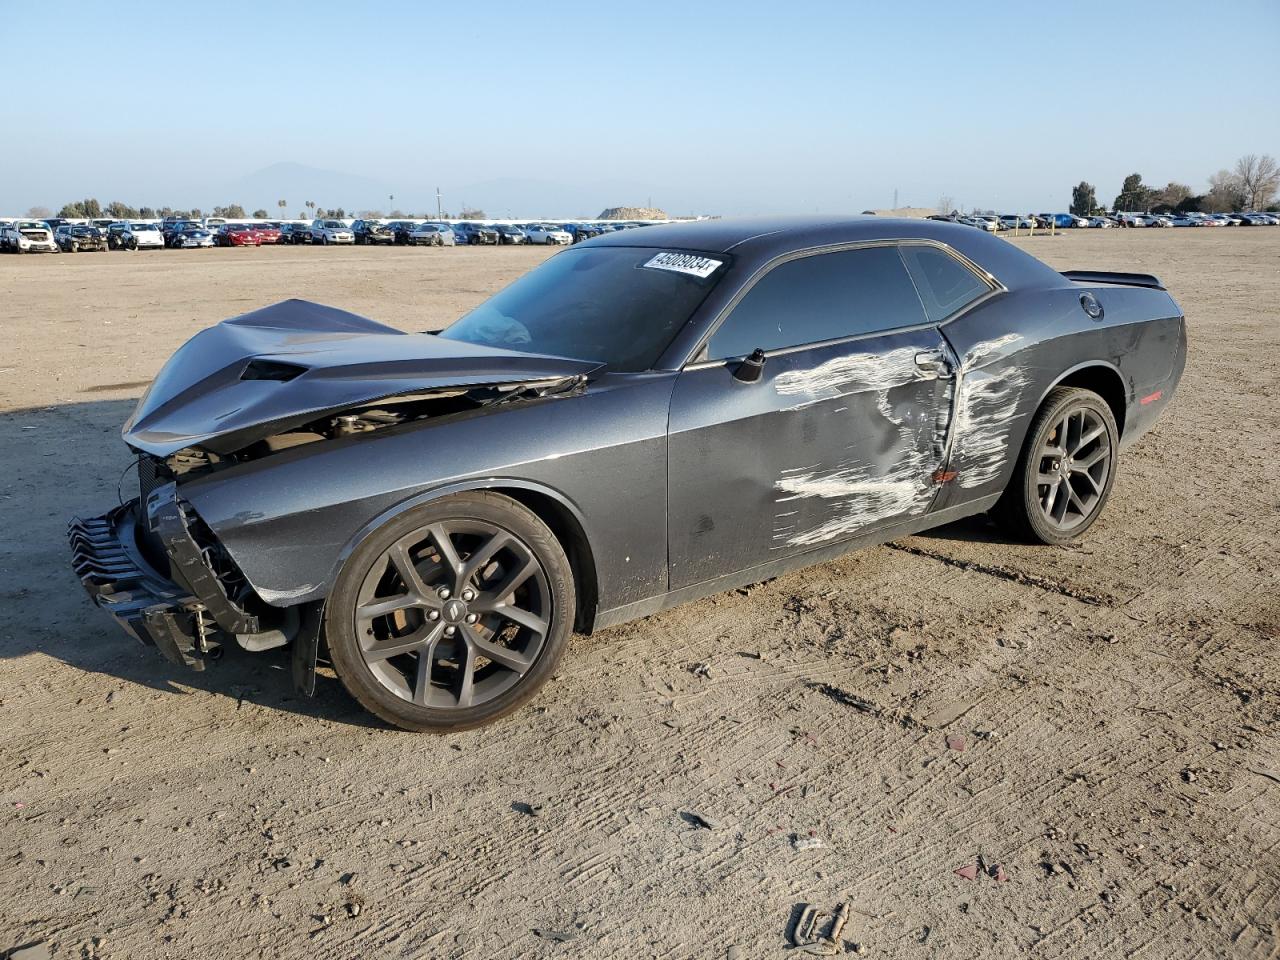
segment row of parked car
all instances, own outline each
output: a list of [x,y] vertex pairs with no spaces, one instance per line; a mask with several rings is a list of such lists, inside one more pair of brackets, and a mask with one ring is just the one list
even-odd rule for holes
[[541,222],[497,223],[362,219],[349,223],[342,219],[320,218],[310,223],[270,221],[238,222],[215,217],[195,220],[170,217],[159,222],[101,219],[74,223],[61,219],[0,221],[0,251],[21,253],[34,252],[69,252],[165,248],[236,247],[281,244],[304,244],[421,245],[430,246],[535,244],[568,245],[603,233],[648,225],[645,221],[597,223],[547,223]]
[[1142,213],[1120,212],[1109,215],[1082,217],[1067,213],[1007,214],[933,215],[930,219],[955,222],[991,232],[1024,229],[1112,228],[1119,227],[1212,227],[1280,225],[1280,214],[1251,212],[1241,213]]

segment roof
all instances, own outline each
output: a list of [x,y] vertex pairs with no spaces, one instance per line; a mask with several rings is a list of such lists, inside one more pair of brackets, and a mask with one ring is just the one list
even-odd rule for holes
[[834,245],[882,240],[930,240],[949,245],[1000,279],[1008,287],[1061,282],[1061,277],[1037,259],[995,235],[962,224],[924,219],[849,215],[829,215],[721,219],[656,225],[605,234],[584,242],[581,246],[661,247],[732,255],[750,268],[794,251]]
[[758,247],[800,248],[817,244],[879,239],[923,238],[942,239],[951,236],[951,230],[975,231],[969,227],[911,218],[890,218],[856,215],[828,215],[824,216],[782,216],[722,219],[662,224],[606,234],[588,241],[591,245],[652,246],[674,247],[726,253],[747,245]]

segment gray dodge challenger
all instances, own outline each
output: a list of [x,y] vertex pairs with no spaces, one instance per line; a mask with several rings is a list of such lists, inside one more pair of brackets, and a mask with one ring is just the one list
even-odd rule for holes
[[356,699],[381,719],[408,730],[446,731],[484,724],[523,705],[555,670],[573,631],[588,632],[985,511],[1013,538],[1055,546],[1081,536],[1098,518],[1114,485],[1120,452],[1150,428],[1169,401],[1185,366],[1186,334],[1182,310],[1152,275],[1054,270],[1002,239],[961,225],[867,216],[681,223],[606,234],[559,252],[440,333],[409,334],[334,308],[294,299],[227,320],[192,337],[161,370],[122,431],[137,459],[138,495],[100,517],[70,522],[74,569],[93,598],[125,631],[177,663],[200,670],[231,642],[250,652],[289,646],[296,688],[313,694],[318,661],[326,661]]

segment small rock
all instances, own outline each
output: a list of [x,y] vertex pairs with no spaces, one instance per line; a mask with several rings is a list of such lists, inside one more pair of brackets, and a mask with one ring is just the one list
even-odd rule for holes
[[824,846],[822,838],[814,836],[793,836],[791,842],[793,849],[797,851],[802,851],[814,849],[819,849]]
[[346,904],[345,908],[349,917],[353,918],[358,917],[362,909],[361,904],[353,901]]
[[948,749],[958,752],[964,752],[966,749],[966,739],[961,735],[950,735],[946,737],[946,745]]

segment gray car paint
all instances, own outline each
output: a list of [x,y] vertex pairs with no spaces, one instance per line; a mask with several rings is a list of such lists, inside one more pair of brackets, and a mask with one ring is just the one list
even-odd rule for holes
[[[806,219],[661,226],[604,235],[585,243],[710,252],[730,261],[724,276],[649,374],[590,373],[580,394],[506,405],[297,448],[187,481],[179,491],[212,530],[266,603],[284,606],[324,598],[349,552],[382,521],[418,503],[464,489],[491,488],[544,498],[578,527],[589,549],[597,626],[648,613],[664,605],[989,507],[1009,477],[1033,412],[1054,384],[1081,368],[1116,377],[1125,392],[1124,442],[1149,428],[1175,388],[1186,353],[1182,313],[1164,290],[1072,281],[997,237],[955,224],[870,218]],[[940,243],[973,263],[999,286],[991,295],[942,324],[772,355],[759,382],[744,384],[732,379],[733,361],[701,365],[698,349],[738,295],[781,258],[851,244],[906,240]],[[407,390],[446,383],[432,365],[454,360],[450,377],[492,383],[495,370],[467,377],[468,365],[496,361],[489,350],[429,337],[395,336],[368,320],[382,357],[366,355],[371,372],[403,351],[422,366],[400,384]],[[197,384],[174,382],[155,401],[181,420],[183,405],[202,400]],[[914,353],[939,349],[951,360],[943,375],[914,368]],[[1091,319],[1081,307],[1080,293],[1091,292],[1105,308],[1101,320]],[[506,371],[548,374],[546,357],[532,371],[515,355]],[[560,374],[582,374],[581,361],[566,361]],[[183,437],[211,431],[186,424]],[[288,359],[275,344],[266,355]]]

